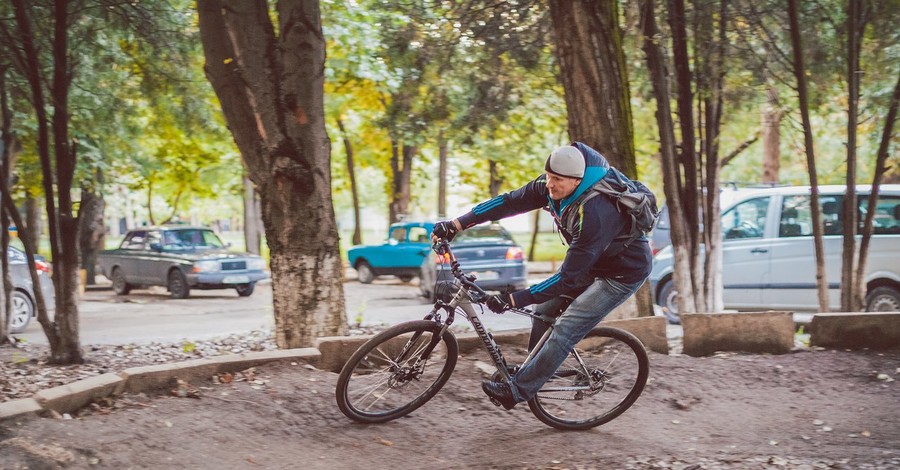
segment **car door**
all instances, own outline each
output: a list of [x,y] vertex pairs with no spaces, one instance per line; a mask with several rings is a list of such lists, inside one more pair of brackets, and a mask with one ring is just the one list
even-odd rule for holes
[[116,254],[119,259],[117,263],[125,276],[126,282],[133,284],[143,284],[144,277],[140,270],[140,258],[143,253],[147,235],[147,231],[143,230],[134,230],[127,234]]
[[[770,308],[787,309],[814,310],[818,308],[818,301],[816,281],[816,262],[811,207],[811,197],[807,194],[783,196],[777,210],[778,216],[777,238],[773,239],[770,247],[771,273],[763,291],[763,300]],[[826,279],[829,285],[829,301],[831,305],[839,305],[842,240],[841,204],[843,198],[837,194],[821,194],[820,199],[823,215],[824,235],[823,239],[826,258]]]
[[772,198],[768,196],[747,199],[735,205],[723,213],[721,221],[723,237],[723,266],[722,270],[723,296],[725,306],[729,308],[759,308],[762,303],[762,286],[769,273],[769,252],[767,246],[767,229],[770,222],[769,215]]

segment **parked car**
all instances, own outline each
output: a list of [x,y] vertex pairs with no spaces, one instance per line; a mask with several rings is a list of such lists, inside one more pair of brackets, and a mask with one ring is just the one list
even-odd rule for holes
[[118,249],[102,251],[98,256],[98,263],[103,273],[112,281],[114,290],[119,295],[127,295],[132,288],[155,285],[166,286],[173,298],[187,298],[191,289],[235,289],[240,297],[251,296],[257,282],[269,277],[263,257],[251,254],[231,252],[213,230],[207,228],[184,226],[162,226],[129,230]]
[[358,278],[361,283],[368,284],[381,275],[394,275],[404,282],[408,282],[418,275],[422,261],[431,250],[431,242],[430,235],[434,226],[434,222],[425,222],[407,221],[390,225],[388,239],[380,245],[358,245],[350,248],[347,253],[349,264],[358,272]]
[[[818,310],[815,272],[816,268],[812,230],[810,187],[777,187],[747,192],[724,208],[721,220],[723,235],[723,292],[725,307],[732,309],[778,309],[812,311]],[[900,185],[882,185],[876,205],[873,231],[865,276],[866,293],[865,306],[868,311],[900,311]],[[839,307],[842,254],[842,232],[841,207],[844,191],[843,186],[821,186],[820,199],[824,220],[824,244],[826,259],[826,277],[829,284],[829,302],[833,309]],[[676,293],[673,282],[673,254],[670,246],[655,256],[650,278],[657,301],[672,322],[677,322]],[[869,186],[857,186],[858,209],[861,222],[868,211]],[[857,233],[857,244],[862,236]]]
[[[508,231],[497,223],[476,226],[462,232],[450,243],[454,255],[464,266],[466,271],[477,276],[476,284],[486,290],[508,292],[527,288],[527,266],[522,248],[516,243]],[[420,290],[423,296],[433,300],[441,282],[453,279],[447,259],[438,256],[431,250],[429,255],[421,266]]]
[[[9,321],[9,333],[22,333],[36,315],[36,304],[34,287],[27,262],[26,253],[10,245],[7,251],[8,255],[10,275],[13,284],[12,303],[12,309]],[[46,306],[49,311],[55,310],[55,293],[51,275],[51,265],[41,255],[35,255],[35,262],[41,290]]]

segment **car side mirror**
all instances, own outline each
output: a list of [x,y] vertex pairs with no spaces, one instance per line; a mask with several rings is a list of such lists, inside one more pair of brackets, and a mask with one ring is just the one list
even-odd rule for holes
[[159,243],[151,243],[150,245],[150,249],[153,251],[160,252],[162,251],[162,245]]

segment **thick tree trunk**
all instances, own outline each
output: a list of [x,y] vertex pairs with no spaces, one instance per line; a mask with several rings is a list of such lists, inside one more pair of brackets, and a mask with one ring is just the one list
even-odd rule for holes
[[105,201],[102,195],[96,192],[96,188],[83,187],[81,193],[81,201],[79,205],[79,219],[81,223],[81,229],[79,235],[79,242],[81,257],[81,269],[85,270],[86,276],[85,282],[87,286],[96,284],[95,280],[97,261],[97,254],[105,248],[105,237],[106,231],[104,221]]
[[258,255],[261,254],[262,240],[264,233],[261,212],[261,204],[257,193],[253,183],[246,174],[246,170],[242,178],[243,184],[244,229],[245,245],[247,252]]
[[679,313],[690,313],[696,311],[693,296],[684,294],[692,292],[689,253],[687,246],[689,238],[678,190],[677,177],[678,172],[675,133],[669,102],[669,88],[664,58],[657,40],[659,32],[655,19],[654,5],[652,0],[642,0],[640,4],[641,14],[641,27],[643,38],[643,48],[646,55],[652,88],[657,102],[656,116],[660,135],[660,150],[664,189],[669,210],[671,227],[670,231],[674,254],[674,278],[675,288],[678,293],[678,303]]
[[846,188],[842,206],[843,241],[841,277],[841,311],[847,312],[860,310],[862,306],[856,304],[855,288],[857,284],[855,277],[856,258],[857,208],[856,180],[857,136],[860,71],[859,57],[861,42],[861,35],[864,25],[859,25],[862,0],[848,0],[847,34],[848,38],[848,90],[847,155]]
[[316,337],[345,334],[347,330],[338,239],[330,187],[330,144],[325,128],[323,102],[325,43],[322,33],[318,1],[277,3],[278,35],[272,24],[266,2],[229,2],[221,0],[200,0],[198,4],[201,36],[205,54],[207,75],[221,103],[224,115],[260,195],[267,242],[270,250],[277,346],[281,348],[312,347]]
[[411,182],[411,178],[412,162],[417,151],[417,147],[413,145],[409,145],[405,143],[392,145],[392,158],[391,162],[392,174],[392,192],[390,206],[390,223],[394,223],[399,221],[409,213],[409,209],[411,190],[410,186]]
[[41,216],[42,209],[41,202],[39,198],[26,191],[24,206],[25,216],[24,227],[19,227],[18,232],[20,237],[29,237],[32,243],[35,247],[39,247],[40,238],[43,231]]
[[357,245],[362,244],[361,231],[361,223],[359,197],[356,181],[353,147],[344,127],[342,119],[338,116],[337,123],[342,136],[346,157],[346,165],[350,182],[354,220],[354,228],[352,238],[352,244]]
[[763,170],[761,182],[774,184],[779,182],[780,164],[780,126],[782,114],[778,99],[778,91],[774,86],[769,86],[767,90],[767,101],[762,112],[762,129],[761,131],[763,144]]
[[[624,55],[617,2],[586,2],[563,0],[550,0],[550,11],[556,39],[555,53],[560,66],[567,107],[569,138],[583,142],[600,151],[610,163],[631,178],[638,178],[634,142],[634,137],[627,72]],[[650,289],[641,289],[636,295],[635,316],[653,315]]]
[[587,2],[563,0],[550,0],[550,11],[556,38],[556,55],[559,62],[567,107],[569,134],[571,139],[581,141],[599,151],[617,168],[631,178],[637,177],[628,80],[622,43],[622,36],[618,22],[618,2]]
[[894,126],[900,105],[900,74],[895,86],[890,104],[885,119],[882,136],[877,155],[871,193],[869,195],[866,215],[863,226],[859,252],[859,261],[857,266],[855,292],[857,305],[865,306],[866,287],[865,282],[869,247],[873,229],[876,203],[880,186],[887,168],[886,164]]
[[788,7],[789,25],[794,60],[793,69],[797,83],[799,106],[801,114],[806,156],[811,188],[811,210],[814,238],[814,248],[816,260],[816,278],[819,307],[820,312],[829,312],[828,286],[825,268],[825,258],[823,238],[824,229],[823,225],[819,193],[811,124],[809,114],[806,74],[803,57],[803,53],[796,0],[788,0]]

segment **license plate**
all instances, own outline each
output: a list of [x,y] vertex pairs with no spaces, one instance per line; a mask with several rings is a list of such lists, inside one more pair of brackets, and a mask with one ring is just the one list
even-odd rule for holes
[[485,271],[483,272],[475,272],[476,279],[484,281],[489,280],[497,280],[500,276],[498,272],[494,271]]
[[243,284],[249,282],[249,276],[225,276],[222,281],[225,284]]

